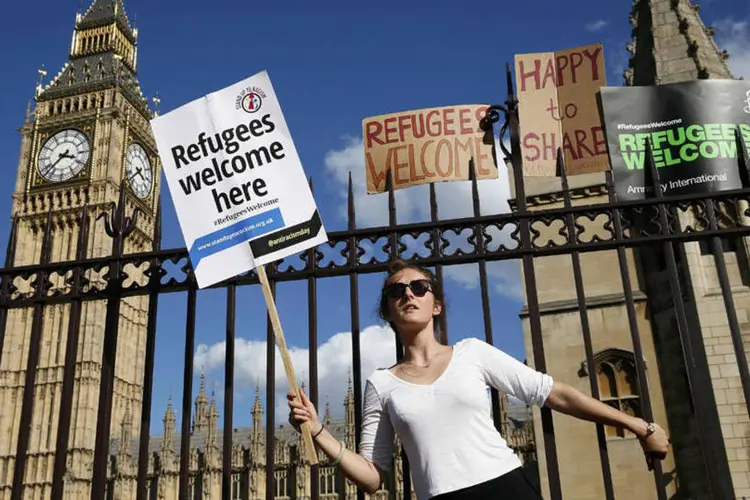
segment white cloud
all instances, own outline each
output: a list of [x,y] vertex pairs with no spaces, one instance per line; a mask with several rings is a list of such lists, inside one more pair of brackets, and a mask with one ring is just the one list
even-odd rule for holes
[[[347,137],[342,148],[329,151],[324,158],[325,167],[332,175],[340,197],[339,213],[342,219],[346,221],[348,180],[351,171],[354,194],[356,217],[358,227],[367,227],[388,225],[388,193],[371,195],[367,194],[365,172],[363,142],[361,138]],[[436,192],[440,219],[472,216],[471,190],[471,183],[467,181],[436,183]],[[501,160],[503,155],[498,146],[499,175],[497,179],[480,181],[478,185],[480,201],[480,211],[482,215],[504,213],[508,212],[508,200],[510,192],[505,164]],[[394,191],[399,224],[418,220],[428,220],[430,215],[429,196],[429,185],[422,185]]]
[[[352,358],[351,332],[336,334],[319,346],[318,352],[319,414],[323,417],[327,395],[335,418],[343,415],[342,405],[347,389],[347,379],[351,371]],[[235,386],[237,391],[254,391],[256,384],[260,384],[262,392],[266,383],[266,340],[250,340],[237,338],[235,342]],[[360,338],[362,390],[366,380],[377,368],[391,366],[395,361],[395,336],[388,326],[372,325],[361,331]],[[193,359],[195,370],[203,369],[208,375],[213,371],[222,372],[224,368],[225,352],[225,341],[210,345],[200,344]],[[278,346],[275,350],[275,383],[276,419],[279,424],[287,421],[288,411],[286,396],[289,386]],[[298,384],[304,382],[309,389],[309,349],[304,347],[289,347],[290,353]]]
[[731,18],[727,18],[715,23],[717,43],[722,50],[727,50],[730,56],[728,63],[731,71],[735,77],[742,77],[746,79],[750,79],[750,22],[747,20],[739,20]]
[[604,20],[605,19],[600,19],[586,24],[585,26],[586,30],[593,32],[597,32],[599,31],[608,25],[608,21]]
[[[488,281],[496,294],[518,301],[523,301],[523,282],[520,267],[520,263],[517,259],[504,261],[488,262],[486,266]],[[476,264],[463,264],[444,267],[444,276],[451,279],[466,289],[472,289],[479,286],[479,266]]]
[[[355,201],[356,222],[358,227],[380,226],[388,224],[388,194],[367,195],[366,188],[363,142],[361,138],[346,137],[344,148],[329,151],[325,156],[324,163],[327,170],[332,174],[342,200],[339,207],[340,218],[347,220],[347,198],[349,173],[351,172]],[[412,189],[395,191],[396,202],[399,224],[413,219],[415,214],[423,217],[425,205],[429,213],[428,193],[427,186],[420,186]]]

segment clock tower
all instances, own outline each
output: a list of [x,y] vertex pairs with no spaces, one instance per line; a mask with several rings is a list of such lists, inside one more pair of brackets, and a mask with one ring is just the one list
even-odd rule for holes
[[[47,85],[41,79],[35,91],[35,108],[28,115],[21,130],[21,149],[12,207],[16,231],[14,267],[40,263],[44,228],[51,211],[51,262],[75,260],[81,212],[87,205],[90,223],[85,257],[96,258],[111,254],[113,240],[106,234],[103,221],[95,218],[118,200],[121,187],[126,190],[126,214],[140,208],[137,227],[125,242],[125,254],[153,250],[153,236],[160,190],[160,166],[149,122],[153,115],[137,79],[137,29],[131,24],[121,0],[94,0],[85,12],[77,14],[67,61]],[[26,448],[23,498],[48,498],[51,490],[62,390],[70,305],[62,304],[45,307],[31,414],[29,440]],[[64,498],[88,498],[92,475],[104,333],[106,301],[96,299],[82,304],[70,424]],[[32,310],[10,310],[0,367],[0,499],[10,498],[15,470],[32,324]],[[134,437],[139,431],[143,383],[148,303],[146,296],[122,299],[110,435],[115,438],[124,418],[130,413]],[[102,286],[102,278],[93,274],[85,276],[93,286]]]

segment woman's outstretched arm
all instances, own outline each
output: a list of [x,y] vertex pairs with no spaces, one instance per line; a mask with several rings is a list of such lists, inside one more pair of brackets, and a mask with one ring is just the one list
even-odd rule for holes
[[669,448],[669,440],[663,429],[656,424],[649,431],[649,422],[620,411],[595,399],[565,383],[555,381],[544,405],[551,409],[580,419],[629,430],[638,437],[647,456],[649,468],[653,467],[650,459],[655,458],[664,459]]
[[585,420],[626,429],[634,433],[639,439],[645,454],[648,467],[652,468],[653,458],[664,459],[669,447],[669,441],[665,432],[657,425],[650,426],[648,422],[615,409],[587,395],[567,384],[554,380],[551,376],[537,371],[491,345],[477,339],[471,339],[472,351],[483,370],[488,384],[503,392],[512,395],[530,405],[545,406],[561,413]]
[[374,493],[384,481],[384,474],[379,468],[356,452],[347,449],[321,424],[315,407],[301,388],[298,396],[291,392],[287,395],[290,408],[290,422],[298,431],[302,423],[308,423],[317,448],[324,452],[333,461],[338,460],[338,466],[346,477],[370,494]]

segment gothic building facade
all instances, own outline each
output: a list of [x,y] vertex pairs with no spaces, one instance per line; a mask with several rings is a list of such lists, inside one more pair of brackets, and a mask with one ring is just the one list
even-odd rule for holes
[[[222,446],[223,431],[217,427],[219,415],[214,397],[208,398],[203,377],[194,405],[190,442],[190,461],[187,500],[221,498],[223,453],[232,453],[231,500],[264,500],[269,487],[273,489],[273,497],[280,500],[304,500],[310,498],[312,476],[310,464],[303,452],[301,436],[287,424],[279,426],[275,433],[273,474],[274,484],[266,485],[266,435],[263,423],[263,407],[258,389],[252,409],[252,427],[233,429],[232,450],[224,450]],[[163,435],[151,437],[148,482],[149,499],[179,500],[180,438],[175,432],[175,414],[170,400],[163,418]],[[118,437],[112,441],[108,489],[115,499],[134,500],[137,476],[138,438],[132,434],[132,414],[125,412]],[[508,404],[507,395],[501,398],[501,433],[520,458],[532,478],[536,477],[536,454],[528,406]],[[319,452],[318,484],[321,500],[356,500],[356,486],[343,476],[323,453]],[[333,421],[329,402],[321,419],[331,433],[346,444],[348,449],[355,449],[354,396],[350,378],[347,394],[344,399],[344,419]],[[365,497],[378,500],[403,498],[404,483],[400,443],[395,439],[394,467],[379,491]]]
[[[637,330],[642,349],[654,420],[669,431],[673,447],[663,464],[663,481],[670,498],[750,498],[750,464],[748,457],[750,426],[726,312],[713,255],[706,241],[672,245],[682,294],[679,298],[686,311],[685,346],[681,338],[665,250],[660,243],[626,251],[626,266],[632,287]],[[616,249],[581,254],[581,268],[596,373],[588,373],[570,255],[534,258],[542,333],[547,358],[547,372],[590,393],[592,379],[604,401],[631,414],[642,415],[643,394],[639,391],[626,299]],[[626,46],[631,58],[623,77],[627,86],[650,86],[702,79],[734,79],[728,67],[728,54],[713,41],[714,30],[701,21],[700,6],[688,0],[633,0],[631,13],[632,39]],[[595,426],[559,415],[553,417],[563,498],[598,500],[606,495]],[[632,434],[607,428],[607,449],[615,498],[657,499],[652,474],[647,470],[639,443]],[[725,238],[722,244],[745,351],[750,355],[750,270],[747,238]],[[560,178],[524,178],[528,210],[556,209],[564,206]],[[609,201],[604,172],[569,176],[573,206],[602,204]],[[542,493],[548,494],[549,484],[541,423],[534,418]],[[684,348],[694,353],[693,377],[709,390],[691,390],[683,357]],[[601,219],[583,223],[587,237],[611,238]],[[528,359],[534,364],[528,308],[523,308],[522,317]],[[682,227],[700,227],[700,217],[691,209],[677,214]],[[554,225],[539,238],[560,241]],[[736,213],[720,213],[718,217],[737,217],[744,208],[735,207]],[[699,436],[695,419],[699,418],[706,433]]]

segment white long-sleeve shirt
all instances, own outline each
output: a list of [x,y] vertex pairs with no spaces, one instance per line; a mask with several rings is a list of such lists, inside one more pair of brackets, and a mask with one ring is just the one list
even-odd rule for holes
[[482,340],[470,338],[456,342],[449,364],[437,380],[429,385],[411,383],[397,377],[389,369],[379,369],[367,380],[364,398],[360,454],[383,470],[391,469],[394,446],[393,431],[397,432],[408,457],[418,500],[426,500],[436,495],[488,481],[521,466],[520,460],[494,427],[487,390],[492,387],[532,405],[543,406],[552,388],[553,381],[550,376],[536,371]]

